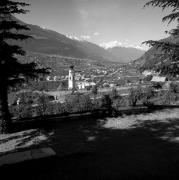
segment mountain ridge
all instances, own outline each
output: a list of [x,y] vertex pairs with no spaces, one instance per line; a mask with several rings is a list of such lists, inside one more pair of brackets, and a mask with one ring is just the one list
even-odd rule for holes
[[138,48],[128,47],[122,47],[116,46],[112,48],[108,48],[107,50],[115,56],[120,59],[121,59],[122,57],[125,62],[130,62],[136,59],[137,58],[142,56],[145,52],[144,50],[136,49]]
[[98,45],[91,42],[85,41],[80,41],[68,38],[67,36],[59,33],[55,31],[47,29],[45,29],[37,25],[28,24],[16,18],[15,19],[15,20],[26,25],[31,30],[22,32],[24,33],[33,37],[33,38],[20,42],[14,42],[18,45],[22,47],[25,51],[39,53],[55,55],[66,56],[75,58],[79,58],[97,60],[104,60],[108,61],[126,63],[126,61],[129,62],[129,58],[131,60],[136,59],[136,56],[132,55],[134,57],[126,58],[127,54],[131,54],[132,53],[128,52],[132,50],[124,48],[125,55],[117,55],[117,53],[111,52],[110,51],[103,48]]
[[[134,66],[139,67],[137,68],[141,68],[145,70],[145,69],[149,69],[149,70],[154,68],[154,67],[158,62],[158,60],[156,56],[157,54],[161,54],[162,53],[160,48],[158,49],[154,47],[151,48],[147,51],[139,58],[133,61]],[[162,39],[159,41],[172,42],[179,43],[179,36],[175,37],[171,36],[168,37],[164,39]]]

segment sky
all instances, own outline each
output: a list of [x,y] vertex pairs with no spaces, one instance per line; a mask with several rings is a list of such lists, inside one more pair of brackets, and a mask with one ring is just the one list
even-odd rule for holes
[[28,23],[41,26],[41,27],[49,29],[54,30],[71,38],[80,39],[86,40],[103,46],[107,48],[108,47],[116,46],[116,45],[129,47],[146,48],[145,46],[140,47],[142,42],[148,40],[158,40],[166,37],[167,35],[163,32],[176,26],[175,22],[169,25],[162,22],[162,17],[166,15],[171,11],[167,10],[163,11],[160,9],[151,7],[143,8],[144,4],[149,0],[23,0],[31,4],[31,6],[27,8],[31,11],[29,14],[17,16],[22,20]]

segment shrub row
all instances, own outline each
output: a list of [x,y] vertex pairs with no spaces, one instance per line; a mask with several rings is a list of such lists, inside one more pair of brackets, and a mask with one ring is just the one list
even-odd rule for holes
[[[112,89],[111,93],[102,95],[102,97],[97,99],[92,100],[89,95],[79,94],[73,94],[66,96],[64,103],[56,102],[52,103],[48,96],[44,94],[38,94],[32,95],[23,93],[19,95],[21,100],[19,105],[13,106],[10,107],[11,115],[19,119],[24,118],[36,116],[40,116],[56,114],[69,113],[89,111],[97,110],[101,108],[108,110],[109,114],[113,110],[120,110],[121,107],[131,106],[135,106],[138,104],[142,104],[148,106],[153,105],[157,98],[160,104],[171,104],[179,100],[178,90],[175,86],[171,86],[169,90],[161,92],[162,91],[156,92],[153,87],[149,86],[143,89],[140,85],[136,87],[132,87],[129,91],[129,96],[121,96],[116,89]],[[94,94],[96,98],[96,90]]]

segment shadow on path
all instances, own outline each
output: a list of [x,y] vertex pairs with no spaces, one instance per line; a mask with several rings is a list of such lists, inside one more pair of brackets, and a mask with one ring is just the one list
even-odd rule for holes
[[140,122],[127,129],[116,129],[104,128],[103,124],[106,124],[107,119],[102,121],[99,119],[94,121],[88,120],[81,121],[68,124],[63,124],[53,127],[53,132],[54,134],[50,139],[47,145],[52,147],[57,152],[57,156],[28,162],[20,163],[15,165],[0,167],[1,175],[5,175],[6,179],[14,178],[21,179],[76,179],[154,179],[179,179],[179,119],[168,119],[164,122],[155,120]]

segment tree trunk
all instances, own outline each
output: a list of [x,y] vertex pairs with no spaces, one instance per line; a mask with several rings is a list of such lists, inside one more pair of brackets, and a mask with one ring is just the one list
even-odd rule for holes
[[136,106],[137,100],[136,98],[132,103],[132,106]]
[[8,91],[6,83],[2,83],[2,82],[1,80],[0,89],[0,133],[8,133],[10,130],[11,120],[9,111],[8,102]]

